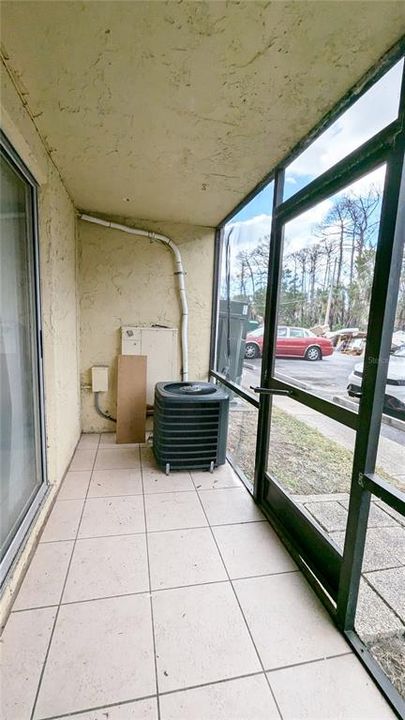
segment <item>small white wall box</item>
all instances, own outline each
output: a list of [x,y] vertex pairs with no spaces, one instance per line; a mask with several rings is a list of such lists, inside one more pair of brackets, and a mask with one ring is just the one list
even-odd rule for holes
[[121,331],[122,342],[120,352],[124,355],[145,355],[147,359],[147,403],[152,405],[154,401],[154,389],[157,382],[172,380],[178,380],[178,332],[176,328],[122,326]]
[[92,374],[92,392],[108,392],[108,366],[93,366],[91,370]]

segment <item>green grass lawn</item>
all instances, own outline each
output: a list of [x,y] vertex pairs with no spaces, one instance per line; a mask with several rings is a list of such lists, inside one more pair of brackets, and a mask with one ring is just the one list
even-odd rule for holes
[[[350,488],[353,457],[353,453],[340,444],[303,421],[273,405],[268,468],[270,474],[291,493],[303,495],[316,494],[327,494],[341,492],[349,493]],[[257,423],[257,411],[254,407],[237,406],[231,409],[228,442],[228,450],[236,463],[250,480],[253,480]],[[377,472],[385,479],[396,486],[396,480],[377,467]]]

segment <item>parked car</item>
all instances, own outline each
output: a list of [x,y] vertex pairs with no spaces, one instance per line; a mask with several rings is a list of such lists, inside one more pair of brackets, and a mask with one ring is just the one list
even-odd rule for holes
[[260,325],[259,321],[255,320],[246,320],[246,327],[247,333],[249,333],[257,329]]
[[[277,332],[276,353],[276,357],[299,357],[307,360],[314,361],[320,360],[326,356],[332,355],[334,350],[332,341],[326,338],[317,336],[309,330],[304,328],[296,327],[279,326]],[[263,345],[264,325],[247,334],[245,345],[245,359],[251,359],[257,358],[262,355]]]
[[[389,412],[393,412],[401,418],[405,419],[405,345],[392,349],[388,366],[384,405],[384,409]],[[348,379],[349,383],[347,389],[349,396],[354,397],[358,397],[361,392],[363,373],[363,362],[355,365]]]

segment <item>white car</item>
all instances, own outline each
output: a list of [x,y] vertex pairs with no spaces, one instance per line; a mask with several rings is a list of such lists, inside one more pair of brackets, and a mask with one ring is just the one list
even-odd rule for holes
[[[389,361],[386,385],[384,408],[385,411],[405,419],[405,344],[392,350]],[[353,370],[349,376],[349,384],[347,388],[349,396],[358,397],[361,392],[362,379],[363,375],[363,362],[355,365]]]

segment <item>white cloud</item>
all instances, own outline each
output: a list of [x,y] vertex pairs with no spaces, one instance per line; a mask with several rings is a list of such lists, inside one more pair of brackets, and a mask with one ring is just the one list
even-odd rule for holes
[[353,105],[345,112],[286,169],[286,180],[290,183],[302,176],[316,177],[329,168],[378,132],[395,119],[398,112],[403,60],[401,60]]
[[334,202],[338,196],[349,191],[358,194],[367,194],[372,186],[380,188],[382,191],[385,174],[385,166],[381,166],[374,171],[364,176],[354,183],[345,188],[337,194],[320,203],[298,217],[286,225],[285,232],[285,252],[294,252],[305,247],[310,246],[319,241],[313,231],[313,227],[323,221]]
[[[316,177],[348,154],[388,124],[397,116],[403,64],[402,59],[343,114],[286,169],[286,181],[291,185],[302,184],[302,176]],[[333,202],[336,195],[317,205],[291,222],[286,226],[285,237],[286,249],[291,252],[317,242],[311,231],[314,225],[322,222]],[[257,246],[271,231],[271,214],[261,214],[249,219],[227,224],[225,233],[232,229],[231,256],[233,261],[241,250],[250,250]],[[365,176],[342,191],[350,190],[358,194],[368,192],[372,184],[382,188],[385,174],[384,166]]]
[[284,237],[284,253],[291,253],[313,244],[318,241],[316,237],[312,235],[313,226],[319,224],[326,216],[332,204],[332,199],[327,199],[312,208],[286,225]]
[[260,242],[262,242],[265,237],[270,235],[272,216],[267,214],[262,214],[243,221],[238,221],[234,223],[228,223],[225,232],[228,233],[232,228],[231,245],[231,259],[234,259],[241,250],[251,250],[258,246]]
[[[286,169],[286,181],[290,187],[289,195],[292,195],[294,185],[302,186],[306,176],[313,179],[329,168],[387,125],[397,116],[403,61],[400,61],[374,86],[347,111]],[[374,185],[382,191],[385,177],[385,166],[381,166],[331,197],[321,202],[286,225],[285,230],[284,267],[288,267],[287,255],[305,247],[309,247],[319,241],[313,229],[323,221],[338,196],[346,192],[366,195]],[[238,252],[253,250],[270,234],[272,215],[264,213],[248,219],[228,223],[225,229],[226,234],[232,230],[230,247],[232,275],[236,272]],[[322,259],[317,272],[322,273],[324,268]]]
[[[285,254],[310,246],[319,240],[313,233],[314,226],[322,222],[330,209],[336,197],[348,191],[358,194],[367,194],[372,186],[383,189],[385,173],[385,166],[382,166],[364,176],[344,189],[339,193],[321,202],[286,225],[285,230]],[[268,214],[261,214],[246,220],[227,224],[225,232],[229,232],[232,227],[231,246],[231,262],[235,261],[236,257],[240,251],[254,249],[264,238],[270,234],[272,216]]]

